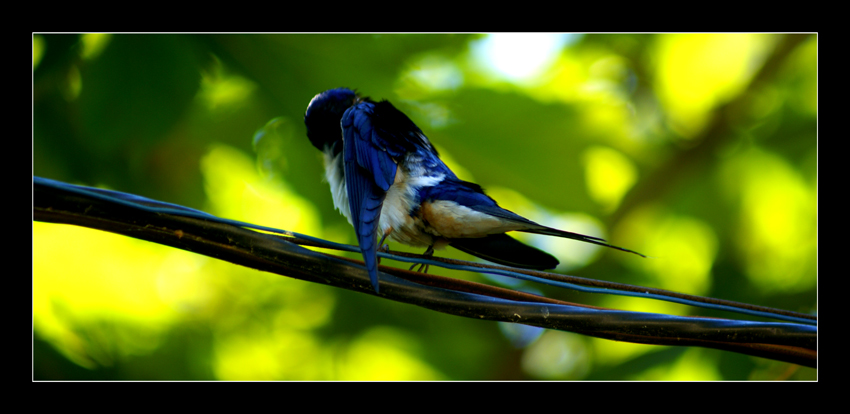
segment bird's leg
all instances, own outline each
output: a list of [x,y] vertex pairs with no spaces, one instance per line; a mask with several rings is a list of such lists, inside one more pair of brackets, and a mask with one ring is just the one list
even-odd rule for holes
[[[433,256],[434,250],[434,246],[433,244],[429,246],[429,248],[422,254],[425,256]],[[418,272],[427,273],[429,268],[429,265],[425,264],[420,264],[420,266],[418,270],[417,269]],[[409,270],[413,270],[417,265],[418,264],[413,264],[410,268]]]
[[389,252],[389,249],[388,244],[384,244],[385,239],[392,233],[393,229],[391,227],[384,231],[384,232],[378,244],[378,250],[385,252]]
[[[392,231],[392,227],[389,227],[383,234],[378,244],[378,251],[389,253],[389,249],[388,244],[384,244],[385,239],[387,238]],[[380,257],[378,257],[378,263],[380,263]]]

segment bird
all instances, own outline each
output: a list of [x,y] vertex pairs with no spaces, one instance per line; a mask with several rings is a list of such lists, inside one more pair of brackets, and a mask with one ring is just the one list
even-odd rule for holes
[[419,127],[407,116],[386,100],[374,101],[348,88],[335,88],[316,94],[310,102],[304,116],[307,135],[312,145],[322,152],[326,179],[330,185],[334,205],[355,229],[356,238],[373,288],[379,294],[377,251],[387,238],[413,247],[427,247],[424,255],[433,255],[434,251],[449,246],[485,260],[504,265],[537,270],[554,269],[559,263],[558,259],[546,252],[518,241],[506,233],[510,231],[528,232],[571,239],[604,246],[645,257],[641,253],[609,244],[603,239],[544,226],[501,207],[477,184],[459,179],[440,158],[439,153]]

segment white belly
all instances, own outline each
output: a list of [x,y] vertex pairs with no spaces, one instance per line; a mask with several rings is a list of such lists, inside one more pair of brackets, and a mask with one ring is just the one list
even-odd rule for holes
[[379,224],[381,235],[391,230],[389,237],[403,244],[413,246],[432,246],[435,241],[435,236],[423,231],[425,226],[420,217],[409,214],[417,207],[413,204],[418,203],[417,196],[417,189],[423,186],[433,186],[443,180],[444,176],[431,176],[409,177],[401,168],[397,168],[395,181],[388,191],[384,201]]

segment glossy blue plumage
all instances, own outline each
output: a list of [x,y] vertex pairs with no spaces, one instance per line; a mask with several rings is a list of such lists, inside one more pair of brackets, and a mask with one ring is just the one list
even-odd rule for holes
[[536,269],[550,269],[558,265],[557,259],[547,253],[526,245],[506,235],[506,231],[522,231],[575,239],[638,254],[632,251],[609,245],[599,238],[567,232],[543,226],[502,208],[476,184],[460,180],[440,159],[438,153],[423,133],[409,118],[386,101],[375,102],[344,87],[319,93],[310,103],[305,114],[307,134],[312,144],[324,153],[326,176],[330,185],[335,205],[354,227],[359,245],[373,286],[378,291],[377,256],[378,241],[388,237],[410,246],[428,246],[427,254],[447,245],[488,260],[507,265]]

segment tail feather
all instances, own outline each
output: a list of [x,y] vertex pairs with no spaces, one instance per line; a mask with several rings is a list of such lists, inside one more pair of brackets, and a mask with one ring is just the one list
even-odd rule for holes
[[553,256],[543,251],[523,243],[506,234],[502,233],[479,238],[452,239],[449,245],[464,252],[495,263],[509,266],[539,270],[554,269],[560,262]]
[[547,235],[571,239],[603,246],[630,253],[646,258],[647,256],[638,252],[620,247],[609,244],[603,239],[601,238],[574,233],[560,230],[543,226],[538,227],[540,228],[536,228],[521,230],[517,230],[519,231],[531,233]]

